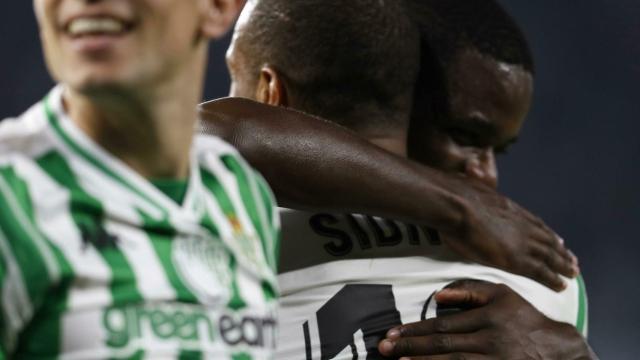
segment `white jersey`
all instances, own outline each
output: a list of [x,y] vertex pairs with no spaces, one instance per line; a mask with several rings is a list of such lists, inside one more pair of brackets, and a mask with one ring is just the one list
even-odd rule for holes
[[97,145],[71,122],[62,107],[62,90],[59,86],[42,102],[17,119],[9,119],[0,123],[0,292],[1,296],[0,357],[51,359],[272,359],[274,355],[277,295],[275,270],[279,222],[270,191],[260,176],[249,167],[232,147],[216,138],[200,136],[194,140],[187,193],[181,206],[124,164]]
[[550,318],[575,325],[581,332],[586,333],[586,299],[581,279],[569,281],[567,290],[557,293],[532,280],[489,267],[464,262],[440,243],[437,232],[430,229],[407,225],[399,222],[358,215],[317,214],[280,209],[283,232],[279,281],[281,292],[281,304],[279,316],[278,359],[288,360],[361,359],[378,359],[377,345],[390,327],[434,317],[447,311],[438,307],[432,297],[435,292],[458,279],[475,279],[506,284]]

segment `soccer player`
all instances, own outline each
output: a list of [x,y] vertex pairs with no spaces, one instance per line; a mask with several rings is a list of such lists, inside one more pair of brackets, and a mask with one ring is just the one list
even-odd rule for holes
[[[284,216],[284,238],[281,264],[286,273],[280,277],[284,294],[282,319],[283,325],[282,358],[299,358],[303,351],[308,358],[353,357],[352,353],[367,356],[376,354],[376,336],[393,322],[410,321],[434,315],[439,310],[427,297],[452,279],[470,276],[508,283],[554,318],[580,325],[580,297],[577,283],[571,282],[567,291],[558,295],[531,281],[489,268],[452,262],[457,259],[437,245],[438,238],[431,230],[421,233],[414,227],[368,217],[286,212]],[[394,11],[377,9],[371,2],[334,5],[326,1],[315,9],[313,2],[291,3],[264,0],[246,9],[238,25],[229,54],[229,62],[234,82],[232,94],[254,98],[273,105],[287,105],[324,116],[346,126],[391,151],[403,152],[408,109],[406,77],[410,73],[411,35],[399,25],[399,17],[393,18]],[[493,163],[480,160],[493,155],[494,139],[502,146],[518,132],[528,108],[531,86],[531,72],[492,53],[487,60],[473,43],[464,43],[462,62],[488,78],[505,76],[493,68],[504,68],[516,78],[513,82],[488,83],[496,91],[487,93],[493,97],[515,95],[505,101],[508,106],[493,125],[500,136],[481,133],[478,137],[492,145],[459,144],[460,151],[473,146],[476,150],[461,154],[476,162],[462,168],[468,174],[495,186]],[[415,244],[433,242],[429,258],[358,260],[365,258],[396,256],[418,251]],[[370,31],[355,19],[383,25],[385,31]],[[498,26],[514,27],[498,10],[491,20],[498,21]],[[469,80],[450,77],[446,80],[455,83]],[[473,95],[462,93],[456,88],[457,94],[476,100]],[[426,142],[433,146],[440,144],[432,137]],[[403,67],[396,66],[390,60],[403,61]],[[442,148],[451,152],[446,155],[455,155],[455,148]],[[304,16],[314,9],[314,19]],[[331,28],[340,30],[340,36],[330,32]],[[435,164],[449,171],[460,170]],[[475,89],[486,96],[486,89]],[[458,128],[463,125],[451,123]]]
[[34,0],[34,5],[49,71],[59,85],[20,117],[1,122],[0,129],[0,277],[1,285],[0,358],[33,359],[200,359],[272,359],[274,350],[276,281],[274,272],[278,224],[268,186],[229,145],[212,136],[192,136],[197,119],[196,106],[201,98],[208,42],[223,35],[239,11],[241,0],[150,0],[124,1]]
[[[568,276],[576,271],[576,262],[563,245],[561,239],[539,219],[489,187],[466,181],[466,175],[449,174],[397,157],[389,156],[388,152],[372,146],[366,141],[353,136],[342,128],[282,110],[269,109],[238,100],[226,100],[201,107],[202,116],[214,118],[215,122],[203,122],[204,129],[222,136],[237,145],[265,175],[278,196],[281,203],[294,208],[308,208],[369,213],[437,227],[446,242],[471,260],[495,266],[505,270],[532,278],[556,290],[564,288],[559,273]],[[291,69],[302,57],[297,55],[289,59]],[[268,41],[262,47],[265,52],[276,38]],[[212,113],[222,107],[226,113]],[[322,168],[322,172],[304,170]],[[256,79],[259,74],[251,74],[250,79]],[[236,121],[236,117],[244,117],[244,121]]]

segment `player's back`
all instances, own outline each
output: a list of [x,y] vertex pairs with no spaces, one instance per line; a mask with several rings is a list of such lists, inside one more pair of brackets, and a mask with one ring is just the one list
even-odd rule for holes
[[309,213],[282,209],[282,243],[279,282],[282,294],[279,318],[278,359],[338,359],[377,358],[377,344],[389,328],[402,323],[413,322],[432,317],[447,311],[437,307],[431,295],[456,280],[468,278],[507,284],[550,318],[576,325],[581,331],[586,332],[586,300],[581,280],[570,280],[567,290],[557,293],[529,279],[485,266],[464,262],[442,245],[435,230],[361,215]]

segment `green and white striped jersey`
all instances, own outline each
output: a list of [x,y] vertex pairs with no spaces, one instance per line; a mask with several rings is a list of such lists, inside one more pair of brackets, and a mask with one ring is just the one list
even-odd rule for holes
[[93,142],[70,121],[62,107],[62,87],[57,87],[41,102],[16,119],[9,119],[0,123],[0,279],[2,352],[7,356],[24,359],[111,359],[115,358],[192,359],[271,359],[274,355],[276,324],[275,316],[277,291],[275,271],[279,232],[279,222],[272,194],[263,179],[249,167],[233,148],[217,138],[198,136],[194,141],[188,188],[183,204],[177,204],[147,181]]

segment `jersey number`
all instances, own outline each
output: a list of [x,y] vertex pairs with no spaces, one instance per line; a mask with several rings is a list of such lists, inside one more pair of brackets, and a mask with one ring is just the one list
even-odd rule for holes
[[[366,359],[384,359],[377,350],[378,342],[383,339],[388,329],[401,323],[400,314],[396,307],[395,300],[391,285],[350,284],[343,287],[340,291],[318,310],[316,314],[318,335],[317,340],[320,344],[320,360],[326,360],[334,358],[348,347],[350,347],[354,360],[358,359],[358,345],[363,343],[367,354]],[[309,329],[309,321],[303,324],[305,341],[306,359],[313,360],[311,335]],[[361,341],[356,341],[356,333],[361,337]]]

